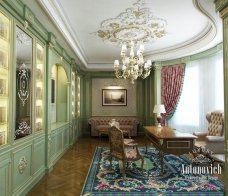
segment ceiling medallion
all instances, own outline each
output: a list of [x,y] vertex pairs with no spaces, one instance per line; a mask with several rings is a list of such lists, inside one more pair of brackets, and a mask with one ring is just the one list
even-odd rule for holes
[[121,13],[115,18],[108,19],[101,22],[100,29],[95,33],[105,42],[116,44],[120,45],[124,43],[128,45],[132,40],[136,44],[144,43],[149,42],[162,37],[166,35],[166,28],[167,24],[166,20],[159,18],[154,16],[150,9],[150,8],[143,7],[145,3],[144,4],[144,0],[139,0],[133,4],[133,7],[128,8],[123,12]]

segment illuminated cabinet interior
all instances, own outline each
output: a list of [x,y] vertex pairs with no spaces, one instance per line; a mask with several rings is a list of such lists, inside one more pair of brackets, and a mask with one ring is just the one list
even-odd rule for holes
[[36,76],[35,83],[35,131],[39,131],[44,130],[44,47],[37,43],[36,46],[36,61],[35,78]]
[[72,118],[74,118],[76,113],[75,104],[76,104],[75,101],[76,103],[75,98],[75,94],[76,90],[75,87],[76,89],[75,82],[75,72],[72,72],[72,81],[71,86],[72,90],[71,88],[72,96],[71,94],[72,98]]
[[76,118],[80,116],[80,78],[77,74],[77,72],[72,72],[72,85],[71,83],[72,89],[71,88],[72,96],[72,118]]
[[80,76],[77,76],[76,79],[76,86],[77,84],[76,89],[76,109],[75,107],[76,111],[75,109],[77,117],[81,116],[80,115]]
[[10,42],[9,36],[10,34],[10,21],[4,14],[0,12],[0,145],[5,145],[8,141],[8,137],[9,127],[8,129],[9,123],[9,93],[8,95],[9,89],[9,66]]

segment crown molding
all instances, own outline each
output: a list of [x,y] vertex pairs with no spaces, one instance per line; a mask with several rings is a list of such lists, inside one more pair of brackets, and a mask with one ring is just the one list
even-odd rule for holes
[[39,1],[42,6],[49,15],[54,23],[59,29],[62,34],[65,38],[70,46],[71,46],[77,56],[84,66],[87,67],[88,61],[83,50],[80,46],[78,39],[76,36],[76,34],[72,29],[67,19],[62,11],[60,5],[55,1],[57,0],[41,0]]
[[[204,0],[191,0],[196,9],[200,11],[208,19],[208,23],[204,30],[190,40],[183,42],[180,44],[167,48],[144,54],[145,59],[150,59],[153,61],[162,61],[174,59],[189,55],[206,50],[205,46],[209,44],[216,36],[218,32],[217,28],[219,27],[217,25],[219,16],[213,14],[206,4],[207,2]],[[55,24],[59,29],[68,42],[83,65],[86,70],[111,70],[113,67],[113,62],[95,62],[89,61],[85,54],[75,33],[69,24],[68,20],[64,14],[61,10],[61,6],[57,0],[40,0],[40,2],[43,7],[48,13],[52,19]]]

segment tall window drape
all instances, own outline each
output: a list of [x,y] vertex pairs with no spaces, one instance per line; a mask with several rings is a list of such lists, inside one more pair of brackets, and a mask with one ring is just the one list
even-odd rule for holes
[[223,71],[223,59],[222,52],[209,57],[193,61],[186,64],[185,73],[185,80],[184,78],[183,88],[178,105],[174,114],[172,118],[168,122],[169,126],[183,132],[187,132],[191,133],[195,131],[203,131],[207,130],[208,123],[206,119],[206,113],[211,111],[218,110],[224,110],[224,94]]
[[164,114],[166,120],[170,119],[172,116],[176,108],[181,92],[184,76],[185,68],[185,64],[175,64],[177,65],[172,65],[163,67],[161,71],[161,98],[166,110],[166,114]]

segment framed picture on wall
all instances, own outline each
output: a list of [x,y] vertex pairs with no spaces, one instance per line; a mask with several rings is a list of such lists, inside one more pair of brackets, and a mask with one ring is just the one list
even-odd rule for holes
[[51,104],[55,104],[55,92],[56,94],[55,90],[56,86],[55,88],[55,79],[51,79]]
[[102,89],[102,106],[127,106],[127,89]]

